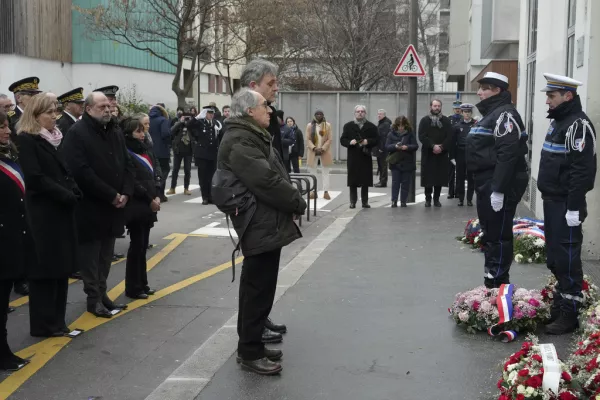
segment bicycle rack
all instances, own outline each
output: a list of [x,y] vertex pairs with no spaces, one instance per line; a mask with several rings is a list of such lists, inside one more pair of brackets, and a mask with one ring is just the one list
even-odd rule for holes
[[[302,181],[306,183],[307,189],[307,221],[310,221],[310,197],[311,187],[309,179],[307,177],[301,176],[295,175],[297,176],[290,176],[290,180]],[[301,196],[302,195],[302,191],[300,191]],[[315,205],[316,207],[316,203],[315,201]]]
[[[317,176],[306,173],[294,173],[289,175],[291,178],[296,177],[303,177],[310,178],[315,186],[310,187],[310,184],[309,187],[309,193],[312,191],[317,192]],[[316,218],[317,214],[317,197],[315,194],[314,201],[313,214]],[[310,196],[309,194],[308,200],[309,203],[310,201]]]

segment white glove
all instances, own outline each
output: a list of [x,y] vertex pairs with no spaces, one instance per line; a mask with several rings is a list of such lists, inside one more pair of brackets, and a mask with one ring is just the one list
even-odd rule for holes
[[456,160],[455,159],[451,159],[450,161],[455,167],[456,165]]
[[579,226],[581,223],[579,219],[579,211],[572,211],[568,210],[565,216],[567,223],[568,226],[571,227]]
[[491,205],[494,211],[496,212],[500,211],[503,207],[504,195],[503,193],[493,192],[490,197],[491,201]]

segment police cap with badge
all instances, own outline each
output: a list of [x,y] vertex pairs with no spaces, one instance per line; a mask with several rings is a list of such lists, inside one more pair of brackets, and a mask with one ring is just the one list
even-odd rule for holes
[[483,78],[477,81],[480,84],[490,84],[500,88],[504,90],[508,90],[509,86],[508,78],[504,75],[498,73],[492,72],[486,72]]
[[462,102],[458,100],[457,100],[453,102],[453,109],[461,109]]
[[28,77],[15,82],[9,86],[9,91],[15,93],[20,93],[37,94],[43,92],[39,88],[39,78],[35,77]]
[[472,111],[474,107],[474,105],[469,103],[464,103],[460,105],[461,112],[462,111]]
[[81,87],[74,89],[65,93],[61,95],[57,98],[60,103],[64,105],[64,104],[72,102],[77,103],[82,103],[85,101],[83,93],[84,88]]
[[204,106],[203,109],[208,110],[205,112],[215,113],[215,111],[213,107],[214,106],[207,105],[209,106]]
[[119,89],[119,87],[115,85],[109,85],[111,86],[107,86],[95,89],[94,92],[100,92],[107,96],[107,97],[112,98],[116,97],[116,95]]
[[546,87],[545,87],[540,91],[545,92],[549,92],[561,90],[576,92],[578,87],[583,85],[583,83],[566,76],[556,75],[557,74],[544,73],[543,75],[547,81]]

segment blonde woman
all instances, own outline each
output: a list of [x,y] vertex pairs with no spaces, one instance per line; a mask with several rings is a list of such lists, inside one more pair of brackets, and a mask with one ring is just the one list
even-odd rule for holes
[[69,332],[65,319],[69,275],[76,270],[78,238],[76,233],[75,208],[82,194],[68,170],[62,155],[57,149],[62,140],[62,134],[56,126],[56,117],[58,113],[55,100],[48,95],[39,95],[32,98],[17,125],[18,136],[17,141],[26,190],[25,199],[27,220],[34,242],[36,261],[27,267],[30,287],[30,335],[38,337],[56,337]]
[[[317,176],[317,165],[321,164],[321,179],[317,182],[322,182],[322,186],[324,193],[324,199],[329,200],[331,199],[328,192],[329,186],[329,176],[330,168],[333,163],[330,146],[332,141],[332,131],[331,124],[325,121],[323,110],[316,110],[313,121],[307,125],[306,131],[307,155],[307,163],[311,174]],[[318,197],[316,189],[310,196],[311,199]]]

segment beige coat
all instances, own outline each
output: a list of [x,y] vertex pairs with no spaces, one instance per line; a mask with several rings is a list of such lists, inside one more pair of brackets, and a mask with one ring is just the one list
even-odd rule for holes
[[[316,130],[316,134],[319,135],[323,125],[325,128],[325,132],[322,138],[322,148],[323,152],[321,155],[321,161],[323,166],[331,166],[333,163],[333,158],[331,153],[332,133],[331,124],[325,121],[324,125],[322,124],[317,125]],[[305,141],[307,144],[307,163],[310,168],[315,168],[317,163],[317,159],[313,150],[316,146],[311,139],[312,122],[307,125],[305,132]]]

